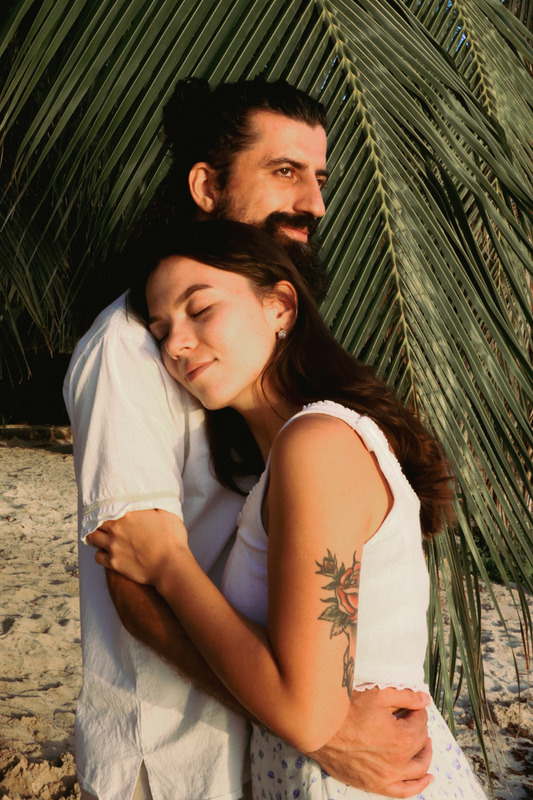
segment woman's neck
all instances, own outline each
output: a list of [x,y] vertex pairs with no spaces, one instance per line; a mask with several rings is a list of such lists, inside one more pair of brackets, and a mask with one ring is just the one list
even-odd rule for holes
[[262,404],[255,407],[240,411],[248,426],[259,448],[265,463],[266,463],[274,438],[286,422],[289,419],[296,413],[301,410],[301,406],[297,406],[282,400],[278,400],[269,404]]

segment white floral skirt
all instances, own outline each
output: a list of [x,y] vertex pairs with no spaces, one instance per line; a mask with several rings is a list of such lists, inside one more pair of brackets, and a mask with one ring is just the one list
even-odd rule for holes
[[[251,746],[253,800],[335,800],[342,797],[348,800],[381,798],[383,796],[357,789],[338,782],[322,771],[317,762],[303,755],[282,740],[254,725]],[[417,800],[430,800],[460,798],[464,800],[486,800],[486,795],[474,775],[468,762],[436,707],[432,702],[428,709],[428,731],[432,740],[433,756],[429,772],[435,776],[435,781],[425,790],[416,796]]]

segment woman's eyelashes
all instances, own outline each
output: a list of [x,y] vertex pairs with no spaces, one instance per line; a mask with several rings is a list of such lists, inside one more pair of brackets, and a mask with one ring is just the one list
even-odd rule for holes
[[164,332],[150,328],[148,329],[160,348],[168,336],[168,330]]
[[[161,347],[162,345],[168,337],[170,329],[157,326],[149,326],[149,331],[159,346]],[[213,308],[212,304],[189,310],[187,315],[192,319],[199,319],[205,315]]]
[[206,305],[208,306],[201,307],[200,309],[192,311],[192,310],[189,312],[189,316],[194,319],[196,319],[207,313],[212,307],[211,305]]

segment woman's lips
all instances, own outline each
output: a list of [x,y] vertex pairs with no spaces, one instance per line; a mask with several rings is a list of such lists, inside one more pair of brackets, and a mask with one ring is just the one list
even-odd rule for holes
[[185,378],[187,382],[191,383],[211,365],[214,361],[209,361],[199,364],[191,365],[186,368],[185,373]]

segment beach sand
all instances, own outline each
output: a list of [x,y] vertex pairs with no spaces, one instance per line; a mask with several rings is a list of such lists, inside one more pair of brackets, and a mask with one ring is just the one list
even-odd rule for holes
[[[81,684],[81,658],[79,620],[76,530],[76,489],[73,472],[73,460],[68,445],[52,444],[47,449],[31,447],[14,439],[0,443],[0,560],[1,607],[0,618],[0,797],[6,800],[54,800],[79,798],[73,751],[73,729],[76,698]],[[511,633],[511,643],[506,639],[487,592],[483,594],[484,623],[483,650],[489,706],[494,722],[494,747],[489,745],[496,799],[507,800],[533,799],[533,701],[528,700],[528,678],[520,630],[512,604],[503,588],[494,586]],[[471,759],[484,787],[488,785],[466,697],[462,696],[456,706],[457,740]],[[520,685],[515,674],[513,655],[519,667]],[[533,597],[529,603],[533,615]]]

